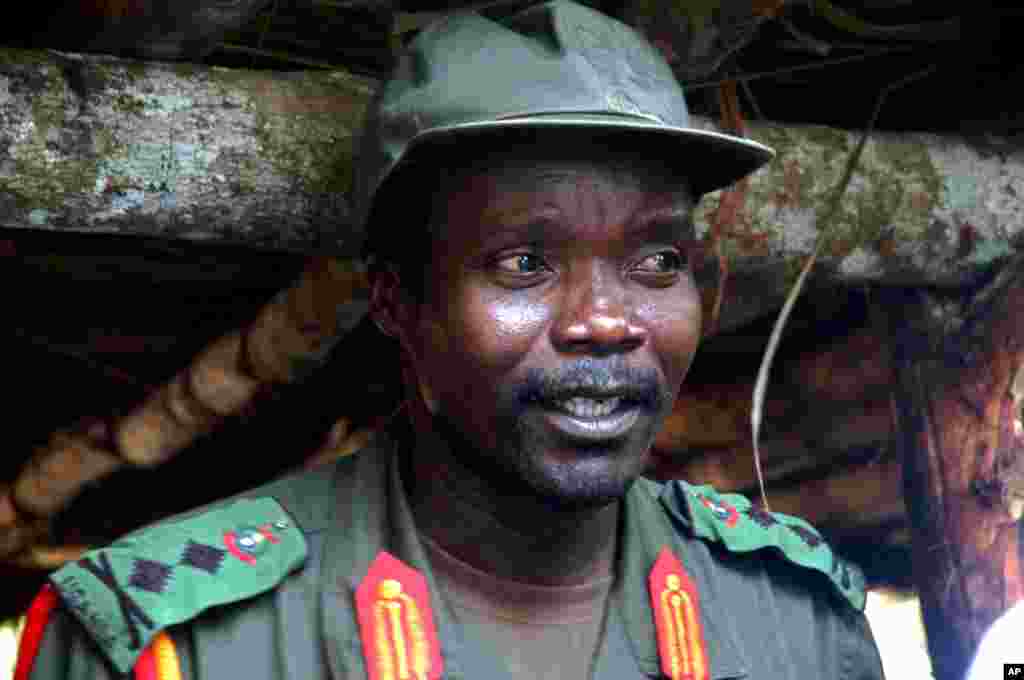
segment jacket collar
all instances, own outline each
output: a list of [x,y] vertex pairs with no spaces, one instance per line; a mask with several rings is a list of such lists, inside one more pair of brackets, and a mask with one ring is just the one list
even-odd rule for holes
[[[459,652],[465,640],[450,607],[438,587],[416,528],[402,483],[399,462],[399,439],[391,432],[382,432],[366,451],[338,463],[332,486],[334,503],[325,541],[321,574],[321,623],[328,643],[326,652],[335,678],[367,677],[354,606],[354,592],[380,550],[385,550],[424,575],[427,582],[445,669],[444,678],[496,677],[494,668],[482,674],[466,665],[470,658]],[[644,675],[659,677],[660,664],[648,590],[648,575],[663,546],[673,550],[697,585],[712,680],[745,677],[748,665],[741,656],[728,617],[732,613],[720,611],[715,606],[716,580],[713,569],[713,560],[704,542],[680,532],[659,501],[663,486],[641,478],[631,488],[624,501],[612,605],[625,630],[637,666]],[[429,455],[429,447],[443,445],[437,441],[419,441],[415,455]]]
[[715,572],[715,560],[704,542],[695,538],[684,525],[677,527],[661,503],[664,485],[640,478],[632,486],[625,499],[620,542],[619,570],[621,589],[618,605],[639,667],[648,675],[659,676],[661,667],[648,587],[648,576],[662,548],[667,547],[674,553],[695,583],[699,597],[701,618],[709,661],[710,679],[741,678],[747,675],[749,666],[742,654],[729,618],[737,613],[723,610],[716,605],[716,593],[720,585]]
[[326,653],[334,678],[360,678],[367,677],[354,603],[356,590],[378,554],[384,550],[423,575],[427,582],[433,614],[445,669],[443,677],[447,679],[468,678],[459,650],[462,644],[461,632],[435,581],[428,559],[417,533],[400,475],[399,442],[392,432],[384,431],[362,452],[340,463],[331,488],[335,501],[326,536],[321,573],[321,625],[328,643]]

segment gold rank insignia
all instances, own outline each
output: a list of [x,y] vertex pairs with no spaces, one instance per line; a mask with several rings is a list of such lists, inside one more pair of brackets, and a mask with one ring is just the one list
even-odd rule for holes
[[356,591],[357,612],[369,680],[437,680],[441,676],[443,664],[426,581],[424,576],[385,551],[380,551]]
[[700,616],[698,593],[692,580],[683,568],[681,561],[665,546],[658,557],[649,575],[649,586],[652,608],[657,634],[662,671],[670,680],[708,680],[709,674],[707,654]]
[[182,680],[182,675],[175,646],[170,636],[162,630],[152,640],[150,644],[137,661],[134,670],[134,680]]

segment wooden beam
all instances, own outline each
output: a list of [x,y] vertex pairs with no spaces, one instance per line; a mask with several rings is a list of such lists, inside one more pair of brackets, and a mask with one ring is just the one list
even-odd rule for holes
[[9,488],[0,488],[0,559],[11,558],[39,543],[39,524],[69,505],[87,484],[101,480],[122,467],[153,467],[164,463],[201,436],[209,433],[229,418],[251,406],[264,388],[301,379],[324,364],[338,338],[344,337],[364,316],[365,304],[351,301],[364,284],[362,277],[329,258],[312,259],[298,282],[266,305],[247,328],[226,334],[204,349],[183,371],[148,395],[143,402],[124,416],[54,433],[47,444],[37,449]]
[[349,211],[344,196],[351,175],[353,139],[375,82],[343,71],[296,73],[233,70],[184,64],[146,63],[103,57],[3,49],[0,53],[0,111],[5,118],[0,147],[0,227],[119,234],[238,244],[322,254],[355,255],[360,245],[346,225]]
[[[771,509],[803,516],[811,521],[842,528],[863,527],[900,516],[903,512],[899,476],[890,477],[900,463],[888,463],[886,442],[850,450],[832,450],[807,447],[794,433],[789,439],[764,442],[761,447],[763,468]],[[747,446],[704,451],[693,457],[676,460],[658,451],[652,476],[658,479],[683,479],[696,483],[708,483],[720,491],[738,492],[757,496],[757,481],[751,447]]]
[[[376,81],[338,70],[292,73],[132,61],[106,57],[0,49],[0,112],[5,120],[0,142],[0,226],[68,232],[135,234],[175,239],[213,241],[345,257],[357,254],[362,237],[349,227],[346,194],[352,172],[353,142]],[[1024,206],[1013,195],[1024,182],[1024,163],[1018,154],[991,154],[963,138],[904,133],[875,135],[867,146],[858,175],[833,225],[821,261],[823,274],[846,281],[881,280],[956,285],[978,268],[1011,253],[1024,226]],[[834,183],[859,132],[761,122],[748,124],[748,135],[777,149],[778,159],[753,177],[732,222],[720,227],[720,243],[731,273],[730,284],[744,280],[743,271],[759,272],[760,286],[743,291],[730,288],[737,310],[748,303],[754,306],[752,319],[778,304],[815,239],[817,214]],[[722,194],[707,195],[697,210],[697,234],[706,242]],[[714,129],[712,121],[694,117],[694,126]]]
[[984,632],[1001,613],[1024,597],[1024,580],[1019,563],[1019,522],[1024,504],[1024,440],[1020,423],[1020,393],[1013,387],[1024,359],[1024,263],[1017,257],[1009,265],[971,290],[944,295],[919,289],[884,292],[885,307],[892,330],[890,345],[897,379],[895,404],[903,461],[905,497],[913,533],[913,560],[937,680],[960,680]]
[[837,464],[823,477],[801,481],[782,488],[773,487],[767,492],[771,510],[799,516],[820,527],[839,530],[865,526],[873,526],[904,517],[906,512],[901,492],[901,461],[892,459],[857,465]]
[[[858,454],[865,449],[884,450],[893,433],[888,361],[875,361],[882,347],[874,329],[863,329],[827,347],[796,356],[778,366],[779,384],[771,392],[765,408],[767,426],[761,448],[767,479],[779,479],[846,458],[847,451]],[[755,485],[750,424],[750,412],[753,376],[738,376],[731,384],[684,384],[673,410],[653,444],[659,459],[659,475],[702,480],[725,489],[748,489]]]

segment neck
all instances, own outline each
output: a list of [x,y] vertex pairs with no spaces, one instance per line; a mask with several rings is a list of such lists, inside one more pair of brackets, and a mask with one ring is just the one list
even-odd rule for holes
[[404,475],[412,513],[419,530],[449,553],[466,563],[498,578],[545,586],[577,585],[612,574],[617,544],[620,501],[599,508],[577,509],[555,509],[532,495],[510,496],[507,491],[499,492],[485,480],[458,462],[450,447],[432,431],[423,431],[421,423],[415,427],[415,442],[431,441],[429,451],[416,451],[407,446],[403,454]]

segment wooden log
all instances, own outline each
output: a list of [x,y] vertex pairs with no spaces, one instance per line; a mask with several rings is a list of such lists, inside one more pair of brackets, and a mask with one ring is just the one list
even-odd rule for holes
[[138,234],[165,238],[215,241],[310,253],[355,254],[359,245],[344,227],[348,213],[344,197],[351,171],[352,139],[375,83],[342,71],[303,73],[241,71],[184,64],[144,63],[97,56],[61,55],[46,52],[0,49],[0,226],[96,233]]
[[226,416],[239,413],[253,401],[264,386],[301,379],[324,361],[331,346],[362,318],[366,306],[360,302],[349,304],[366,285],[360,271],[351,271],[332,258],[313,258],[300,280],[264,307],[251,326],[224,336],[201,352],[188,367],[145,399],[136,409],[109,425],[100,422],[86,430],[55,434],[47,445],[34,453],[10,490],[0,489],[0,558],[29,559],[19,555],[45,537],[37,526],[69,503],[86,484],[97,481],[125,465],[154,466],[164,462],[200,436],[213,430]]
[[[685,385],[677,397],[672,410],[654,442],[655,449],[669,454],[686,451],[690,449],[726,447],[739,444],[749,439],[749,417],[752,388],[749,383],[739,382],[734,384],[689,386]],[[785,405],[773,399],[765,409],[771,415],[777,414]]]
[[[353,139],[376,81],[340,71],[292,73],[238,70],[183,64],[147,63],[104,57],[3,49],[0,58],[0,226],[221,241],[347,257],[356,254],[362,238],[348,227],[345,195],[352,170]],[[873,135],[824,249],[820,271],[838,279],[958,284],[979,267],[1011,254],[1024,227],[1024,205],[1015,197],[1024,191],[1024,157],[1010,141],[991,140],[1004,154],[957,137],[904,133]],[[734,223],[722,229],[722,245],[732,274],[725,312],[752,304],[740,315],[745,322],[777,306],[817,237],[817,218],[859,132],[764,122],[748,124],[748,135],[777,149],[778,159],[753,177]],[[704,198],[697,212],[698,233],[706,239],[721,193]],[[694,125],[714,129],[712,121],[694,118]]]
[[769,489],[768,498],[771,510],[802,517],[816,526],[834,530],[848,530],[855,527],[876,525],[904,517],[905,509],[900,486],[902,461],[889,460],[857,465],[836,464],[828,475],[780,488]]
[[883,329],[869,326],[818,352],[808,352],[787,369],[790,375],[789,381],[799,386],[801,397],[809,402],[817,401],[838,403],[865,400],[866,393],[883,388],[887,391],[892,378],[889,354]]
[[913,532],[913,561],[936,679],[960,680],[984,632],[999,615],[1024,596],[1024,577],[1019,566],[1019,523],[1024,501],[1024,444],[1020,422],[1020,397],[1013,387],[1024,358],[1024,265],[1019,257],[986,284],[950,297],[919,290],[889,291],[884,297],[892,330],[891,346],[897,379],[895,405],[904,466],[904,493]]
[[47,446],[36,453],[21,471],[12,491],[12,496],[19,509],[37,517],[50,517],[77,495],[84,484],[103,478],[118,469],[124,463],[116,455],[104,449],[96,439],[86,434],[77,436],[58,431],[51,438]]
[[[865,443],[847,448],[827,448],[803,439],[798,431],[789,432],[785,436],[761,442],[762,467],[770,498],[774,489],[825,475],[830,467],[857,464],[883,458],[889,449],[889,430],[861,433]],[[723,491],[756,492],[758,486],[752,446],[748,441],[737,446],[670,452],[654,449],[655,460],[652,476],[658,479],[683,479],[710,484]]]
[[[766,427],[762,443],[762,456],[767,480],[776,480],[848,458],[848,453],[861,458],[864,450],[885,450],[892,435],[892,413],[890,401],[891,369],[883,332],[871,324],[830,344],[787,359],[776,368],[777,378],[765,406]],[[733,375],[731,384],[685,384],[653,445],[658,458],[657,476],[701,480],[729,490],[751,489],[756,483],[750,425],[753,373]],[[717,338],[707,339],[708,353],[701,356],[703,361],[728,360],[733,350],[757,354],[763,350],[763,341],[753,347],[743,337],[723,340],[721,349]],[[805,333],[815,333],[815,327],[808,326]],[[736,339],[746,342],[737,350]]]

